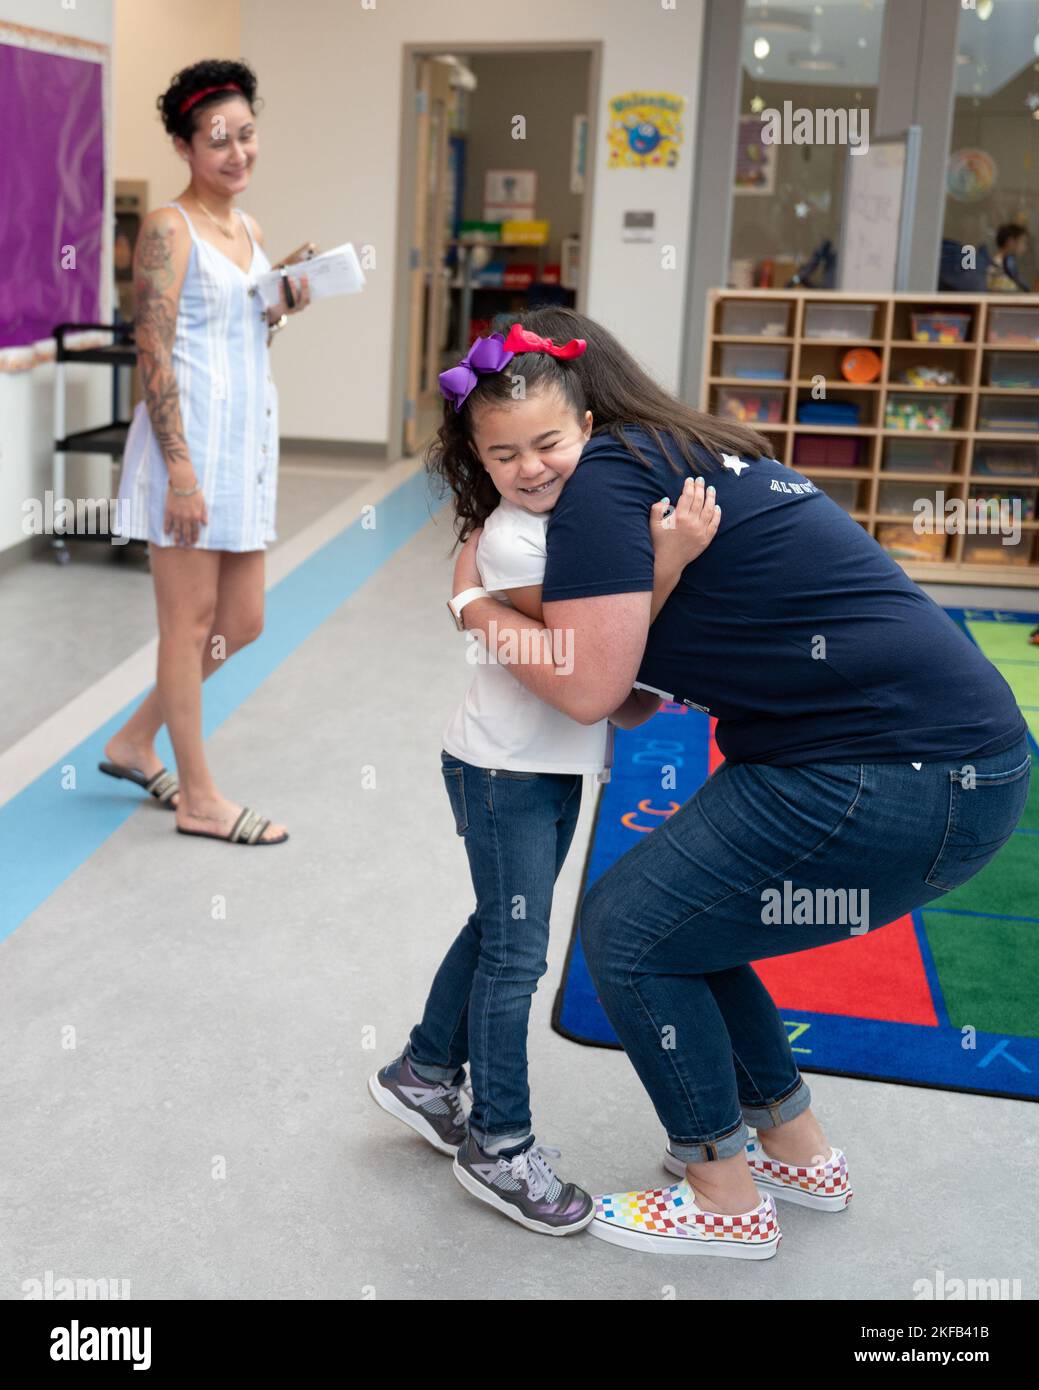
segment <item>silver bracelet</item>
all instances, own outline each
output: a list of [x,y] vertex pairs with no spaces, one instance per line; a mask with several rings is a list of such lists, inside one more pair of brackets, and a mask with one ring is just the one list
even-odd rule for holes
[[195,485],[189,489],[179,489],[174,486],[171,481],[168,485],[174,496],[183,498],[190,497],[194,495],[201,490],[201,485],[197,480]]

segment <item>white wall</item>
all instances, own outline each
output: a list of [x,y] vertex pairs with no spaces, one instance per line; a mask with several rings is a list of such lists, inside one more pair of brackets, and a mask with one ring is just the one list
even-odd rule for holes
[[[408,288],[396,282],[397,216],[403,43],[429,43],[444,51],[470,43],[602,40],[604,45],[592,215],[588,312],[618,333],[626,345],[669,388],[678,382],[688,229],[696,135],[694,126],[702,31],[701,0],[677,0],[674,10],[652,0],[377,0],[370,9],[359,0],[307,0],[287,9],[282,0],[241,0],[242,53],[258,72],[260,92],[268,102],[260,123],[261,150],[256,177],[244,204],[260,219],[273,260],[308,238],[327,248],[344,240],[374,245],[379,262],[362,297],[319,303],[288,325],[273,348],[284,435],[385,442],[389,430],[394,297]],[[685,142],[675,171],[606,169],[607,99],[633,89],[666,90],[685,96]],[[639,245],[620,241],[624,209],[656,211],[656,243]],[[678,269],[661,270],[660,245],[670,243],[678,250]]]
[[[24,502],[31,497],[41,499],[50,482],[54,364],[42,364],[25,372],[0,372],[0,551],[27,541],[22,526]],[[112,38],[112,0],[79,0],[75,7],[67,9],[57,0],[0,0],[0,22],[17,24],[110,45]],[[110,417],[111,374],[106,369],[81,367],[68,371],[68,429],[72,430],[106,422]],[[74,488],[89,496],[103,491],[108,467],[95,461],[70,462],[68,474],[69,492]]]

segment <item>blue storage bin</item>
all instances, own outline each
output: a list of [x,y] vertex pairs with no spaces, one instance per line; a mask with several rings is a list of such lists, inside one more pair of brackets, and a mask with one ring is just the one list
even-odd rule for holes
[[797,421],[804,424],[834,426],[844,425],[849,426],[858,426],[860,419],[860,409],[858,405],[850,402],[822,401],[804,401],[798,403],[796,413]]

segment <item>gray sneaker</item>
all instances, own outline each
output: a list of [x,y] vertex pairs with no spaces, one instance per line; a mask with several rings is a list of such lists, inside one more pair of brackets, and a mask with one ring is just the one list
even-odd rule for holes
[[563,1236],[583,1230],[595,1217],[595,1203],[588,1193],[571,1183],[563,1184],[546,1161],[548,1157],[559,1157],[559,1150],[533,1145],[512,1159],[499,1158],[483,1151],[470,1134],[458,1151],[453,1167],[455,1177],[473,1195],[529,1229],[554,1236]]
[[370,1077],[368,1087],[373,1098],[383,1110],[401,1120],[424,1138],[441,1153],[453,1156],[468,1134],[467,1118],[461,1100],[461,1087],[426,1081],[415,1073],[408,1058],[403,1054]]

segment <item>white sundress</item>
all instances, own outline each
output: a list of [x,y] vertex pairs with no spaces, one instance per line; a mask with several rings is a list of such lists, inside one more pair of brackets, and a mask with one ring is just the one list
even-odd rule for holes
[[[237,209],[246,226],[253,254],[248,274],[210,243],[197,236],[190,218],[178,202],[168,203],[185,217],[193,243],[180,297],[172,355],[186,442],[194,470],[206,500],[208,523],[200,529],[196,548],[239,552],[261,550],[274,539],[278,454],[278,395],[270,372],[267,327],[254,280],[271,267],[265,252],[253,240],[247,218]],[[144,402],[136,405],[126,441],[119,492],[118,532],[167,548],[175,543],[172,533],[162,531],[169,475]]]

